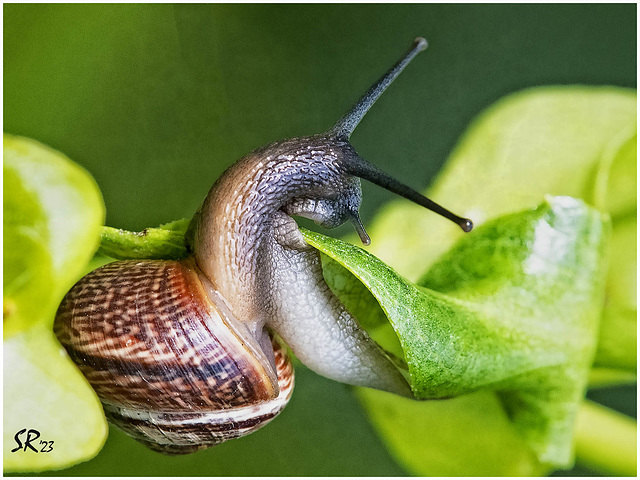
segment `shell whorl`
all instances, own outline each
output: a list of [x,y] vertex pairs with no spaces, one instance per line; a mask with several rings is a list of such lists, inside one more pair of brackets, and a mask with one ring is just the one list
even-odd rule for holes
[[278,396],[270,400],[227,409],[193,412],[159,412],[121,408],[104,405],[106,413],[110,421],[151,449],[166,454],[187,454],[213,446],[228,440],[238,438],[254,432],[276,417],[288,402],[292,394],[294,378],[292,365],[285,349],[274,339],[274,347],[279,389]]
[[150,447],[168,453],[188,453],[253,431],[275,417],[288,401],[293,387],[292,367],[284,348],[273,338],[273,352],[262,352],[261,343],[238,334],[224,306],[212,302],[191,259],[178,262],[150,260],[114,262],[96,270],[79,281],[66,296],[59,308],[54,325],[55,334],[96,391],[110,420]]

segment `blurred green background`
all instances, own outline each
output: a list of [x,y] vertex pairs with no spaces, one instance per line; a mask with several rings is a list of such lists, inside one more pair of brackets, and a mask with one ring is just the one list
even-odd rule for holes
[[[233,162],[252,149],[281,138],[325,131],[406,50],[415,36],[426,36],[431,46],[416,59],[376,105],[351,138],[361,155],[415,188],[424,190],[474,116],[503,95],[531,86],[558,84],[613,85],[636,88],[636,5],[622,5],[34,5],[4,5],[4,131],[32,137],[65,153],[93,174],[104,194],[108,225],[135,230],[192,215],[216,178]],[[90,475],[405,475],[380,443],[348,387],[323,379],[299,366],[295,395],[281,416],[258,433],[188,457],[170,458],[151,452],[114,429],[103,451],[93,460],[57,474]],[[636,417],[636,386],[589,392],[592,398]],[[361,212],[365,226],[392,195],[373,186],[363,184],[364,200]],[[568,474],[590,474],[578,467]],[[335,235],[351,231],[344,226]]]

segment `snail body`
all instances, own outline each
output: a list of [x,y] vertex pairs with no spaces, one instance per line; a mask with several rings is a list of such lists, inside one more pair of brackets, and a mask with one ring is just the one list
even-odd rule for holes
[[231,166],[215,183],[188,228],[187,241],[192,256],[179,261],[149,260],[126,260],[108,264],[80,280],[64,298],[53,325],[58,338],[95,389],[110,420],[150,448],[166,453],[188,453],[252,432],[276,416],[288,402],[293,386],[293,370],[281,338],[302,363],[321,375],[345,383],[411,396],[410,388],[397,364],[372,340],[324,281],[319,253],[305,242],[292,215],[309,218],[328,229],[352,221],[364,244],[370,243],[358,214],[361,199],[360,178],[366,179],[416,202],[458,223],[466,231],[471,229],[471,221],[456,216],[392,178],[358,156],[348,137],[372,104],[417,53],[427,47],[424,39],[416,39],[411,50],[388,72],[327,133],[279,141],[253,151]]

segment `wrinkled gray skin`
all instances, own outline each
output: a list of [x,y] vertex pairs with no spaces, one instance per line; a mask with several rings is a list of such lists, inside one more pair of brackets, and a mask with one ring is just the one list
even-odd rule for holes
[[306,243],[291,215],[310,218],[323,227],[332,228],[356,217],[361,199],[360,180],[347,173],[345,166],[358,155],[348,141],[324,135],[308,137],[280,141],[253,151],[227,170],[213,186],[191,225],[189,236],[197,264],[222,298],[237,321],[255,340],[247,343],[258,346],[269,359],[273,356],[265,336],[265,325],[277,332],[302,362],[316,373],[340,382],[379,389],[410,396],[410,390],[404,378],[385,353],[376,345],[324,282],[319,253]]

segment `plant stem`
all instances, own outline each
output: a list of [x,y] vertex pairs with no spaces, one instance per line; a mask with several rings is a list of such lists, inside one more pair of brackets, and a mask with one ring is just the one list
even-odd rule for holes
[[147,228],[140,232],[135,232],[104,226],[102,230],[100,246],[97,253],[117,259],[178,259],[186,257],[188,253],[185,241],[185,232],[189,223],[189,219],[183,219],[155,228]]
[[635,420],[629,417],[590,401],[584,401],[578,413],[576,425],[575,440],[576,460],[591,468],[609,475],[622,476],[636,476],[637,468],[637,424]]

